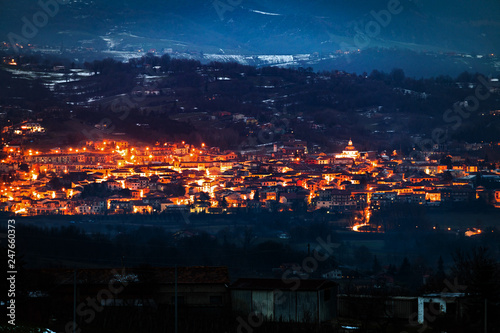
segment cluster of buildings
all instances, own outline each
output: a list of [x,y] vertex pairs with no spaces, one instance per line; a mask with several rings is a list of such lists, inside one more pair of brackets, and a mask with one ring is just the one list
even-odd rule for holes
[[2,134],[10,134],[16,136],[41,135],[45,134],[46,131],[44,127],[39,124],[41,123],[27,122],[22,122],[21,124],[14,126],[5,126],[2,131]]
[[[487,203],[500,208],[500,172],[479,161],[464,160],[458,156],[448,156],[449,163],[445,165],[431,158],[421,162],[404,158],[396,153],[359,152],[350,140],[343,152],[336,154],[308,153],[306,141],[292,140],[250,152],[221,151],[218,147],[196,146],[185,143],[158,143],[153,146],[134,146],[123,140],[105,140],[97,142],[88,142],[82,147],[54,148],[49,151],[40,151],[7,144],[3,147],[5,157],[0,164],[0,206],[2,210],[24,215],[55,214],[154,214],[172,211],[219,213],[250,209],[254,210],[287,211],[324,209],[331,213],[355,214],[367,224],[371,212],[398,203],[421,205],[442,205],[472,201],[481,198]],[[481,186],[479,180],[488,182],[489,186]]]

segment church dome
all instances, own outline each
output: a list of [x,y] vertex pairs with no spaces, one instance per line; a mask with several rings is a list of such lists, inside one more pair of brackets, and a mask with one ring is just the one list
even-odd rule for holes
[[345,147],[345,151],[356,151],[355,147],[353,145],[352,140],[349,140],[348,144],[349,145]]

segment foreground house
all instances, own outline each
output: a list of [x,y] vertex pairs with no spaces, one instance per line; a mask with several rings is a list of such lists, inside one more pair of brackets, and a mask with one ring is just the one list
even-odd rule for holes
[[327,280],[300,280],[297,278],[285,282],[281,279],[245,279],[238,279],[231,287],[232,307],[235,312],[246,317],[251,313],[263,316],[266,320],[271,321],[314,323],[319,323],[328,321],[336,317],[336,311],[338,284]]

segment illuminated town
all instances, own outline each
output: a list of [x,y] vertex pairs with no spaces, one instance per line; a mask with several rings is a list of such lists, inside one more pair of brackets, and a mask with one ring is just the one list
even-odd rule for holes
[[370,226],[370,217],[373,211],[399,203],[436,206],[473,201],[481,197],[489,204],[500,209],[500,190],[489,190],[474,184],[478,173],[495,181],[500,177],[498,170],[489,170],[479,167],[479,161],[465,163],[460,157],[449,157],[453,165],[445,165],[428,158],[423,162],[415,162],[396,153],[359,152],[350,140],[342,153],[332,154],[310,154],[304,141],[294,140],[271,146],[267,149],[249,152],[223,151],[216,147],[196,146],[186,143],[159,142],[151,146],[133,145],[124,140],[104,140],[97,142],[88,141],[83,146],[58,148],[42,151],[7,144],[3,152],[9,155],[2,162],[3,181],[1,191],[2,210],[20,215],[129,214],[158,214],[179,211],[189,213],[225,214],[248,210],[259,211],[312,211],[322,209],[328,213],[348,216],[345,223],[355,231],[385,231]]
[[18,0],[0,4],[0,164],[0,246],[7,278],[2,279],[0,306],[4,314],[0,333],[230,333],[302,332],[329,333],[500,333],[500,14],[500,1],[357,0],[349,1],[200,1]]

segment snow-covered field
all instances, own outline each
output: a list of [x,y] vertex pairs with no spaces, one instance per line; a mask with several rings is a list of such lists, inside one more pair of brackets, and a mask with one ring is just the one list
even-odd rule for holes
[[301,65],[302,62],[309,62],[317,60],[314,55],[308,54],[284,55],[248,55],[226,54],[203,54],[203,60],[208,62],[212,61],[223,62],[236,62],[244,65],[263,66],[296,66]]
[[37,71],[21,70],[17,69],[7,68],[6,70],[10,72],[15,76],[22,78],[34,80],[37,79],[41,79],[44,85],[53,91],[56,84],[79,81],[84,77],[92,76],[94,73],[81,69],[70,69],[70,73],[58,72],[43,72]]

